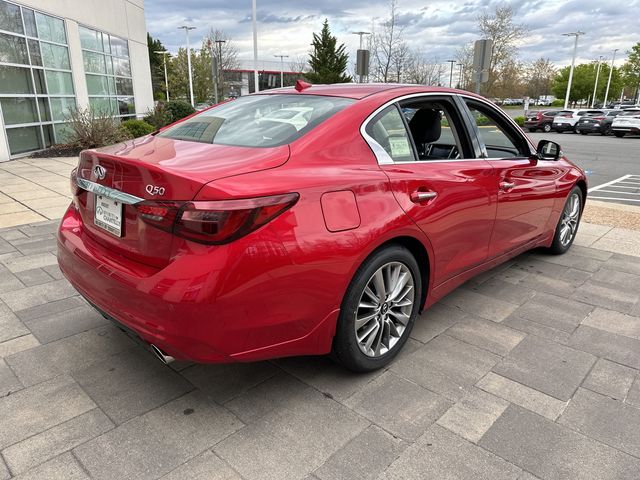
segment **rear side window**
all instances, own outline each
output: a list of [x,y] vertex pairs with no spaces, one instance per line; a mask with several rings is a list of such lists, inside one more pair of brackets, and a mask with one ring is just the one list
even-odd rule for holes
[[158,136],[173,139],[205,143],[247,147],[272,147],[290,143],[303,135],[336,113],[355,102],[353,99],[323,96],[301,95],[257,95],[243,97],[205,111],[161,132]]
[[397,106],[395,104],[388,107],[376,116],[367,126],[366,131],[386,152],[389,156],[395,162],[411,161],[415,160],[413,153],[412,145],[403,120]]

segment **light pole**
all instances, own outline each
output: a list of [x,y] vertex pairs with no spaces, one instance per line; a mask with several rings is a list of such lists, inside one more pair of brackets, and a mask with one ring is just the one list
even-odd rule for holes
[[257,33],[257,7],[256,0],[252,0],[252,15],[253,37],[253,53],[254,75],[254,93],[259,91],[258,59]]
[[594,108],[594,106],[599,77],[600,70],[601,66],[601,62],[603,57],[601,54],[598,59],[597,65],[597,69],[595,83],[594,87],[593,96],[591,103],[591,108]]
[[[353,34],[359,36],[359,50],[363,50],[363,36],[366,35],[371,35],[371,32],[363,31],[358,31],[354,32],[350,32]],[[363,83],[363,75],[359,75],[358,83]]]
[[607,102],[610,86],[615,59],[616,53],[619,49],[614,49],[611,64],[605,95],[603,106],[606,108]]
[[167,65],[166,61],[167,55],[171,56],[170,52],[164,51],[154,51],[153,53],[159,54],[163,54],[164,74],[165,79],[166,101],[168,102],[170,101],[169,96],[168,80],[167,71]]
[[197,28],[190,26],[184,25],[177,28],[184,29],[186,34],[187,52],[188,72],[190,93],[190,97],[191,105],[194,106],[193,82],[192,76],[190,48],[189,37],[189,31]]
[[450,63],[450,75],[449,84],[449,88],[452,88],[453,72],[454,65],[456,62],[456,60],[447,60],[448,63]]
[[281,67],[280,71],[281,89],[284,85],[283,84],[284,64],[284,58],[289,58],[289,56],[287,55],[274,55],[274,57],[279,58],[280,58]]
[[586,33],[581,31],[576,31],[578,32],[574,32],[562,34],[564,36],[575,36],[575,40],[572,61],[569,76],[567,88],[564,105],[564,109],[567,109],[569,100],[570,93],[573,77],[575,62],[577,51],[578,39],[580,35],[584,35]]
[[222,44],[227,42],[224,40],[219,39],[214,41],[218,47],[218,76],[219,80],[217,84],[218,84],[220,91],[220,100],[224,102],[224,80],[223,76],[224,76],[223,70],[222,59]]

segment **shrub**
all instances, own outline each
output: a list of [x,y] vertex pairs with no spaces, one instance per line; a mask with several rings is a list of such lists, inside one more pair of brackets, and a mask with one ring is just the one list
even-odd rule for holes
[[555,107],[564,107],[564,100],[560,99],[557,99],[552,101],[550,106]]
[[157,129],[152,125],[143,120],[130,119],[130,120],[123,121],[120,125],[120,128],[124,130],[133,138],[138,138],[153,132]]
[[521,127],[523,127],[524,126],[525,118],[524,116],[515,116],[513,120]]
[[165,103],[164,106],[165,110],[170,114],[171,118],[170,124],[177,121],[195,112],[194,107],[190,104],[184,101],[171,101]]
[[156,128],[154,129],[159,129],[171,123],[172,123],[172,117],[170,112],[165,108],[165,104],[159,101],[152,110],[150,110],[144,118],[144,121]]
[[108,114],[87,109],[72,110],[66,117],[68,124],[68,134],[66,139],[68,144],[80,149],[97,148],[118,143],[131,138],[127,131],[120,128],[119,122]]

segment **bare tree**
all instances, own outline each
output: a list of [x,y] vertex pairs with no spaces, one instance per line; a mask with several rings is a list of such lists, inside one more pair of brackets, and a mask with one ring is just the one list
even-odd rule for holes
[[532,98],[539,98],[540,95],[547,95],[551,93],[551,87],[557,72],[555,65],[547,58],[539,58],[527,66],[525,73],[526,93]]
[[403,80],[408,83],[423,85],[435,85],[439,82],[438,75],[437,61],[428,62],[426,61],[423,53],[417,50],[411,51],[404,71]]
[[[203,41],[202,49],[213,49],[213,54],[217,59],[219,76],[217,80],[218,92],[221,99],[224,98],[224,92],[229,91],[228,84],[230,79],[226,78],[224,72],[230,70],[238,69],[239,65],[237,55],[237,50],[232,40],[223,30],[211,28],[208,34]],[[209,62],[211,62],[211,58],[209,55]]]
[[379,33],[374,30],[371,36],[372,75],[375,81],[390,82],[394,77],[397,79],[402,70],[398,65],[398,56],[406,56],[406,45],[402,40],[403,28],[398,25],[398,21],[397,0],[391,0],[389,4],[389,15],[386,20],[382,22]]
[[513,12],[511,6],[504,4],[497,7],[492,14],[485,12],[478,17],[478,28],[483,38],[490,39],[493,41],[493,47],[489,71],[489,79],[484,89],[487,95],[494,95],[493,88],[501,73],[501,70],[505,68],[513,62],[517,55],[517,46],[520,40],[524,38],[528,32],[528,28],[523,24],[518,24],[514,23]]
[[458,83],[460,83],[459,87],[468,90],[472,90],[472,84],[474,80],[473,75],[473,44],[469,43],[464,45],[456,51],[456,57],[458,64],[462,65],[462,77]]
[[306,56],[299,55],[294,57],[288,62],[292,71],[294,72],[303,73],[307,71],[309,67]]

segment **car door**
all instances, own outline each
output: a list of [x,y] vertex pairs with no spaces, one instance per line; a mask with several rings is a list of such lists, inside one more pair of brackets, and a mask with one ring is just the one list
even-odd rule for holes
[[464,97],[464,101],[470,121],[474,128],[481,147],[481,156],[485,157],[493,168],[494,181],[497,187],[497,209],[495,225],[490,242],[489,257],[494,257],[519,247],[540,237],[547,231],[554,204],[557,180],[565,173],[559,162],[539,159],[521,131],[508,117],[487,103],[478,99]]
[[474,158],[471,136],[466,132],[462,118],[451,96],[435,96],[415,97],[389,105],[365,123],[365,135],[378,159],[381,168],[388,176],[394,196],[407,214],[429,238],[435,255],[432,271],[436,285],[486,260],[496,211],[497,190],[491,165],[483,159]]

